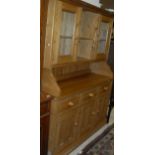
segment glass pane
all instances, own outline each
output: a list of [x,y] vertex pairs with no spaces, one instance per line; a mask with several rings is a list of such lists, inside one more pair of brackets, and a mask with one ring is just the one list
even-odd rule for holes
[[89,59],[91,58],[91,54],[93,49],[92,50],[93,40],[80,40],[78,46],[78,57]]
[[99,39],[98,52],[99,53],[104,53],[105,45],[107,37],[108,31],[108,23],[102,22],[100,27],[100,31],[99,35],[100,33]]
[[105,42],[106,41],[103,40],[99,41],[98,52],[100,53],[104,53],[105,43]]
[[92,12],[84,11],[83,10],[81,18],[80,33],[80,37],[85,38],[93,39],[95,33],[95,29],[96,29],[98,23],[98,19],[99,15]]
[[108,31],[108,23],[101,22],[103,23],[101,23],[100,32],[100,40],[106,40],[106,38]]
[[71,54],[72,40],[73,39],[66,38],[68,39],[64,38],[66,39],[62,38],[60,40],[60,47],[59,52],[60,50],[60,56],[66,56]]
[[62,11],[62,21],[60,35],[60,43],[59,48],[60,56],[64,56],[71,55],[72,44],[72,40],[74,29],[75,18],[75,14],[70,12],[64,11]]
[[73,35],[74,26],[75,20],[75,14],[70,12],[63,11],[62,14],[62,18],[61,33],[59,33],[63,36],[68,36],[72,37]]

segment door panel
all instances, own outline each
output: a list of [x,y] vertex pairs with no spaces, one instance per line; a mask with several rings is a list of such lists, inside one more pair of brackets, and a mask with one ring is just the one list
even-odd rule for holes
[[63,113],[59,115],[56,121],[57,121],[56,130],[57,130],[56,135],[56,149],[60,151],[61,150],[69,145],[74,141],[75,137],[75,129],[76,123],[75,125],[76,121],[77,109],[70,109],[72,110],[68,110],[68,111]]

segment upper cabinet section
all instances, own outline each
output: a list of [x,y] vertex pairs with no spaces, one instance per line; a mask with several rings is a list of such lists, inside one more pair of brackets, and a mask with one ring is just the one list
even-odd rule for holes
[[78,40],[79,30],[80,21],[82,9],[79,7],[74,6],[69,4],[58,1],[56,5],[55,19],[54,30],[53,32],[54,36],[53,41],[54,39],[52,53],[53,51],[54,60],[53,58],[54,63],[64,63],[69,62],[76,61],[77,47]]
[[102,13],[83,8],[81,5],[71,4],[68,0],[68,3],[63,1],[55,0],[55,6],[51,5],[52,9],[48,13],[48,19],[49,23],[54,23],[52,29],[48,23],[46,37],[46,57],[48,64],[55,64],[85,61],[107,60],[110,43],[112,29],[113,21],[113,17],[109,17],[102,14]]

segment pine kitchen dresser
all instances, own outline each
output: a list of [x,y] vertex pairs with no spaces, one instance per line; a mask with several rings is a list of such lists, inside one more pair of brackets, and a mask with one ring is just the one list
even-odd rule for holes
[[101,9],[81,1],[73,0],[49,0],[47,18],[46,29],[43,70],[42,81],[42,90],[54,97],[50,106],[50,122],[49,135],[48,150],[54,155],[66,155],[79,145],[96,131],[106,124],[106,115],[111,91],[113,76],[112,72],[107,63],[109,49],[113,24],[113,14],[107,12]]

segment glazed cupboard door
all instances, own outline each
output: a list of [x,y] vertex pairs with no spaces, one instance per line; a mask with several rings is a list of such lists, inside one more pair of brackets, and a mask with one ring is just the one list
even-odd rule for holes
[[53,34],[54,32],[53,52],[54,60],[53,60],[55,65],[57,63],[62,63],[76,61],[77,49],[78,37],[79,33],[79,29],[81,13],[82,10],[79,7],[69,4],[59,1],[57,1],[56,7],[55,18],[54,29]]
[[101,16],[100,19],[100,21],[97,33],[96,48],[96,59],[98,59],[107,60],[108,56],[109,46],[110,46],[110,42],[112,31],[113,21],[112,19],[107,17]]
[[91,60],[95,58],[94,56],[95,51],[95,47],[96,33],[98,29],[100,17],[100,15],[89,11],[83,10],[81,17],[80,32],[78,47],[78,58],[80,59]]

